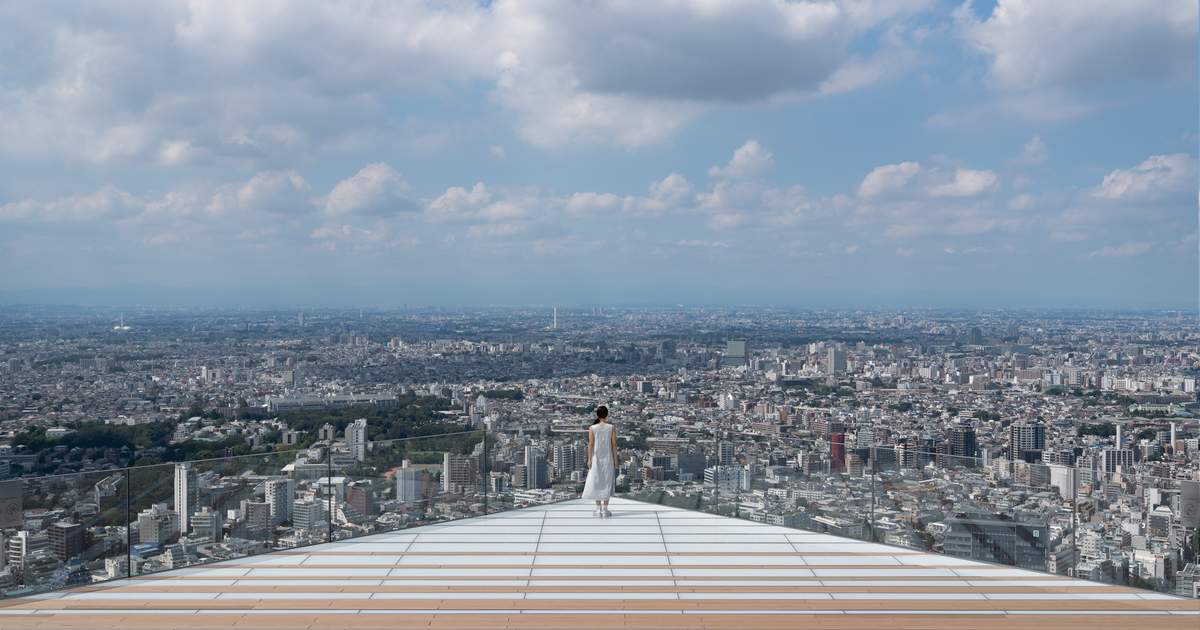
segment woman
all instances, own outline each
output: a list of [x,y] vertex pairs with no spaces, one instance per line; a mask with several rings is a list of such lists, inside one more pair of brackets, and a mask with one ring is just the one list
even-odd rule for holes
[[596,418],[588,431],[588,463],[589,469],[582,498],[596,500],[596,509],[592,515],[602,517],[611,517],[608,507],[609,500],[615,489],[615,463],[617,459],[617,441],[615,431],[611,424],[607,422],[608,411],[606,406],[601,405],[596,410]]

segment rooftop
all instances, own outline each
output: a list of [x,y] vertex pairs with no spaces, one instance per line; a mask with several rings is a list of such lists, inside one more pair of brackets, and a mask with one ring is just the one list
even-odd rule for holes
[[538,627],[871,628],[1124,628],[1140,623],[1191,630],[1200,627],[1200,601],[1044,574],[623,499],[612,500],[613,518],[594,519],[589,502],[576,500],[443,523],[39,595],[0,601],[0,627],[5,629],[260,628],[315,629],[425,627],[534,628]]

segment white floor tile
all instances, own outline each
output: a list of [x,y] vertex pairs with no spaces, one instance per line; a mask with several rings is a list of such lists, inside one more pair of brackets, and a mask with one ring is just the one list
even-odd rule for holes
[[535,566],[562,565],[593,565],[598,566],[621,565],[662,565],[667,563],[665,556],[644,556],[622,555],[617,554],[611,555],[589,556],[580,555],[574,556],[552,555],[539,555],[534,562]]
[[309,556],[302,564],[304,568],[317,566],[338,565],[394,565],[400,560],[401,555],[372,555],[368,556],[350,555],[317,555]]
[[984,600],[985,598],[982,594],[974,593],[925,593],[903,592],[882,592],[875,592],[832,593],[833,599],[844,600],[930,600],[934,601],[947,600]]
[[537,553],[605,553],[609,554],[650,552],[665,553],[666,549],[662,543],[631,543],[609,542],[565,543],[543,542],[537,546]]
[[433,542],[416,541],[404,554],[425,553],[461,554],[500,552],[517,554],[518,553],[533,553],[538,545],[533,542]]
[[537,567],[532,570],[532,577],[550,577],[554,576],[567,577],[633,576],[644,577],[671,577],[672,573],[670,568],[641,568],[637,567],[625,568],[608,568],[604,567],[586,568],[569,568]]
[[485,567],[463,568],[445,567],[401,568],[392,569],[387,575],[391,577],[411,577],[415,576],[428,577],[455,576],[484,576],[495,577],[499,576],[508,577],[528,576],[531,568],[525,567]]
[[526,600],[551,600],[576,599],[583,600],[587,599],[596,600],[646,600],[679,599],[680,595],[672,592],[651,593],[643,592],[614,592],[581,591],[577,592],[544,592],[536,593],[532,592],[526,593]]
[[719,593],[707,592],[703,593],[679,593],[680,599],[699,600],[831,600],[830,594],[810,592],[806,593],[796,592],[792,593],[784,592],[753,592]]
[[382,577],[388,574],[389,569],[385,568],[300,568],[254,568],[246,576],[251,577],[286,577],[290,578],[303,577],[337,577],[341,576],[352,577]]
[[797,568],[776,568],[772,567],[754,568],[739,568],[731,567],[711,568],[689,567],[673,567],[672,571],[676,577],[703,577],[707,576],[722,577],[813,577],[814,573],[811,569]]
[[[735,538],[723,543],[667,543],[668,552],[675,553],[761,553],[794,554],[795,550],[789,543],[742,543]],[[797,560],[797,564],[804,563]]]
[[902,565],[894,556],[821,556],[809,555],[804,557],[807,564],[816,566],[835,565]]
[[533,562],[534,556],[502,555],[466,555],[462,556],[442,555],[423,556],[407,555],[400,559],[400,565],[465,565],[528,565]]

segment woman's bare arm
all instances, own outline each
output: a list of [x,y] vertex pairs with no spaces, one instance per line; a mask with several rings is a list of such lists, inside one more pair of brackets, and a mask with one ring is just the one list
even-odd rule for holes
[[590,468],[594,446],[594,436],[591,430],[588,428],[588,444],[587,453],[586,466]]
[[611,431],[610,430],[611,444],[614,466],[619,461],[618,454],[617,438],[615,429]]

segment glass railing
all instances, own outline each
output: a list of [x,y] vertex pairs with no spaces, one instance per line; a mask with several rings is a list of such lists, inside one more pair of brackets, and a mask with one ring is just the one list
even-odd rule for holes
[[[896,445],[847,443],[841,435],[813,439],[749,435],[708,440],[694,439],[656,451],[623,452],[625,483],[619,483],[619,494],[628,498],[983,562],[1193,597],[1200,583],[1200,532],[1182,522],[1182,480],[1108,472],[1081,466],[991,460]],[[692,474],[703,461],[702,475]]]
[[[13,596],[215,562],[577,498],[587,476],[587,432],[582,424],[578,429],[545,431],[469,431],[366,443],[359,449],[341,444],[222,458],[0,482],[0,593]],[[663,438],[622,448],[617,479],[619,497],[1036,571],[1193,596],[1200,581],[1200,533],[1182,524],[1183,481],[1079,466],[987,460],[896,445],[858,445],[838,435],[822,438],[723,434],[718,437]]]
[[100,472],[14,479],[0,483],[0,552],[0,594],[11,597],[239,558],[512,509],[515,505],[506,472],[494,473],[499,458],[482,430],[369,442],[360,447],[319,443],[309,448],[185,462],[123,468]]

